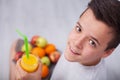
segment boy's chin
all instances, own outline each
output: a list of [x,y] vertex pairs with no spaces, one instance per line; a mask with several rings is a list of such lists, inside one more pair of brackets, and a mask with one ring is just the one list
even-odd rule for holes
[[72,58],[74,57],[71,57],[66,54],[64,54],[65,59],[70,62],[77,62]]

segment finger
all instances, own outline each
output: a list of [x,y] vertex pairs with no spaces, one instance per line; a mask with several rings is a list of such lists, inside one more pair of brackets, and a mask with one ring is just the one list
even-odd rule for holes
[[42,69],[42,64],[39,58],[39,62],[37,70],[34,72],[39,73],[41,73]]
[[39,65],[38,70],[41,74],[42,70],[42,63],[40,62]]
[[21,79],[20,78],[20,74],[17,68],[15,68],[15,80]]
[[[33,77],[30,80],[33,80],[34,79],[34,80],[41,80],[42,64],[40,62],[36,71],[35,72],[29,73],[29,76]],[[33,78],[34,77],[34,78]]]
[[23,79],[27,73],[27,72],[22,69],[20,65],[21,60],[20,58],[17,62],[17,66],[16,67],[20,75],[20,79]]

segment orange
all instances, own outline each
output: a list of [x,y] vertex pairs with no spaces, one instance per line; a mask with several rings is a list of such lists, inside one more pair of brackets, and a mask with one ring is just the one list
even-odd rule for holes
[[44,55],[45,57],[45,52],[43,48],[38,47],[34,47],[31,52],[33,54],[40,57],[41,59]]
[[43,78],[46,78],[48,76],[49,72],[49,67],[48,66],[43,64],[42,67],[42,72],[41,75],[42,73],[41,77]]
[[34,55],[30,54],[28,59],[26,55],[24,55],[22,56],[21,63],[20,64],[23,69],[28,72],[32,72],[36,71],[36,70],[38,66],[38,62],[39,62],[37,57]]
[[56,51],[56,48],[54,44],[48,44],[45,48],[45,52],[49,55],[53,52]]

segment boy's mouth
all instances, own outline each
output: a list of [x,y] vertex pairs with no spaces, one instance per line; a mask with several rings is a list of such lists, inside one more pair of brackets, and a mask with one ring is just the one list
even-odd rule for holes
[[69,49],[70,50],[72,54],[77,55],[82,55],[79,53],[74,49],[70,46]]

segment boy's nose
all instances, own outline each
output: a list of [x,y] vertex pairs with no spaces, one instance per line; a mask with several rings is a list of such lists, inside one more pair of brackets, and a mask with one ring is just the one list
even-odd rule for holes
[[84,36],[81,36],[76,39],[74,45],[75,43],[75,45],[78,49],[82,49],[84,44],[85,38]]

